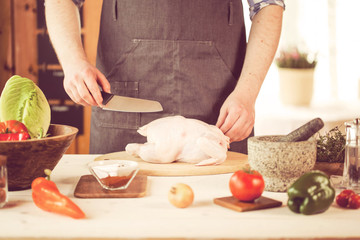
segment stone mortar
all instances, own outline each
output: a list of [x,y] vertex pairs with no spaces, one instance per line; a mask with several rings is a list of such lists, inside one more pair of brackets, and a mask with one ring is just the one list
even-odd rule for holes
[[252,169],[257,171],[263,176],[265,183],[265,190],[275,192],[285,192],[291,184],[303,174],[313,169],[316,161],[316,140],[311,137],[308,141],[290,142],[279,142],[278,140],[284,136],[279,135],[271,135],[267,136],[259,136],[248,138],[248,158],[249,164]]

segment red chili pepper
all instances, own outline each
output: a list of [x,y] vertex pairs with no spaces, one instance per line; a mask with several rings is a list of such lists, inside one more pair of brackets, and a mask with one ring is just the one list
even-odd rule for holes
[[36,206],[43,210],[69,216],[76,219],[80,219],[85,218],[84,212],[72,201],[66,196],[60,193],[55,183],[43,177],[39,177],[33,180],[31,187],[32,187],[32,197],[34,202]]

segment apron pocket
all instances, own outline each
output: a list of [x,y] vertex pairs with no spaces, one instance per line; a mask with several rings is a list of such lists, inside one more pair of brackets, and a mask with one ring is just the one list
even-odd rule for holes
[[[99,127],[113,128],[128,129],[138,129],[140,126],[140,113],[131,113],[114,111],[104,110],[98,107],[94,109],[96,114],[93,114],[93,120],[95,124]],[[111,82],[111,92],[117,95],[133,97],[138,97],[138,82]]]

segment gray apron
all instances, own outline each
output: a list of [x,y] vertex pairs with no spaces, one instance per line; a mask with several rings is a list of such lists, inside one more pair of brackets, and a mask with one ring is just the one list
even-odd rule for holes
[[[90,153],[100,154],[123,151],[128,143],[145,143],[147,139],[136,132],[139,127],[159,118],[172,115],[181,115],[185,117],[198,119],[211,124],[216,124],[220,108],[224,101],[234,88],[240,75],[246,48],[246,40],[242,4],[240,0],[105,0],[103,4],[97,55],[97,68],[110,80],[112,94],[156,100],[162,103],[164,111],[159,113],[123,113],[103,110],[97,107],[92,108],[91,124]],[[240,142],[232,143],[230,150],[247,153],[247,140]]]

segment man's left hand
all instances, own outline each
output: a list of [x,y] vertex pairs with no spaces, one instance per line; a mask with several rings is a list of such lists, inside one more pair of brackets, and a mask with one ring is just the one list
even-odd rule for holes
[[250,134],[253,128],[255,120],[255,109],[254,104],[250,103],[245,100],[246,96],[237,96],[233,91],[228,97],[222,106],[220,112],[216,126],[220,128],[225,135],[229,137],[231,142],[240,141],[248,137]]

